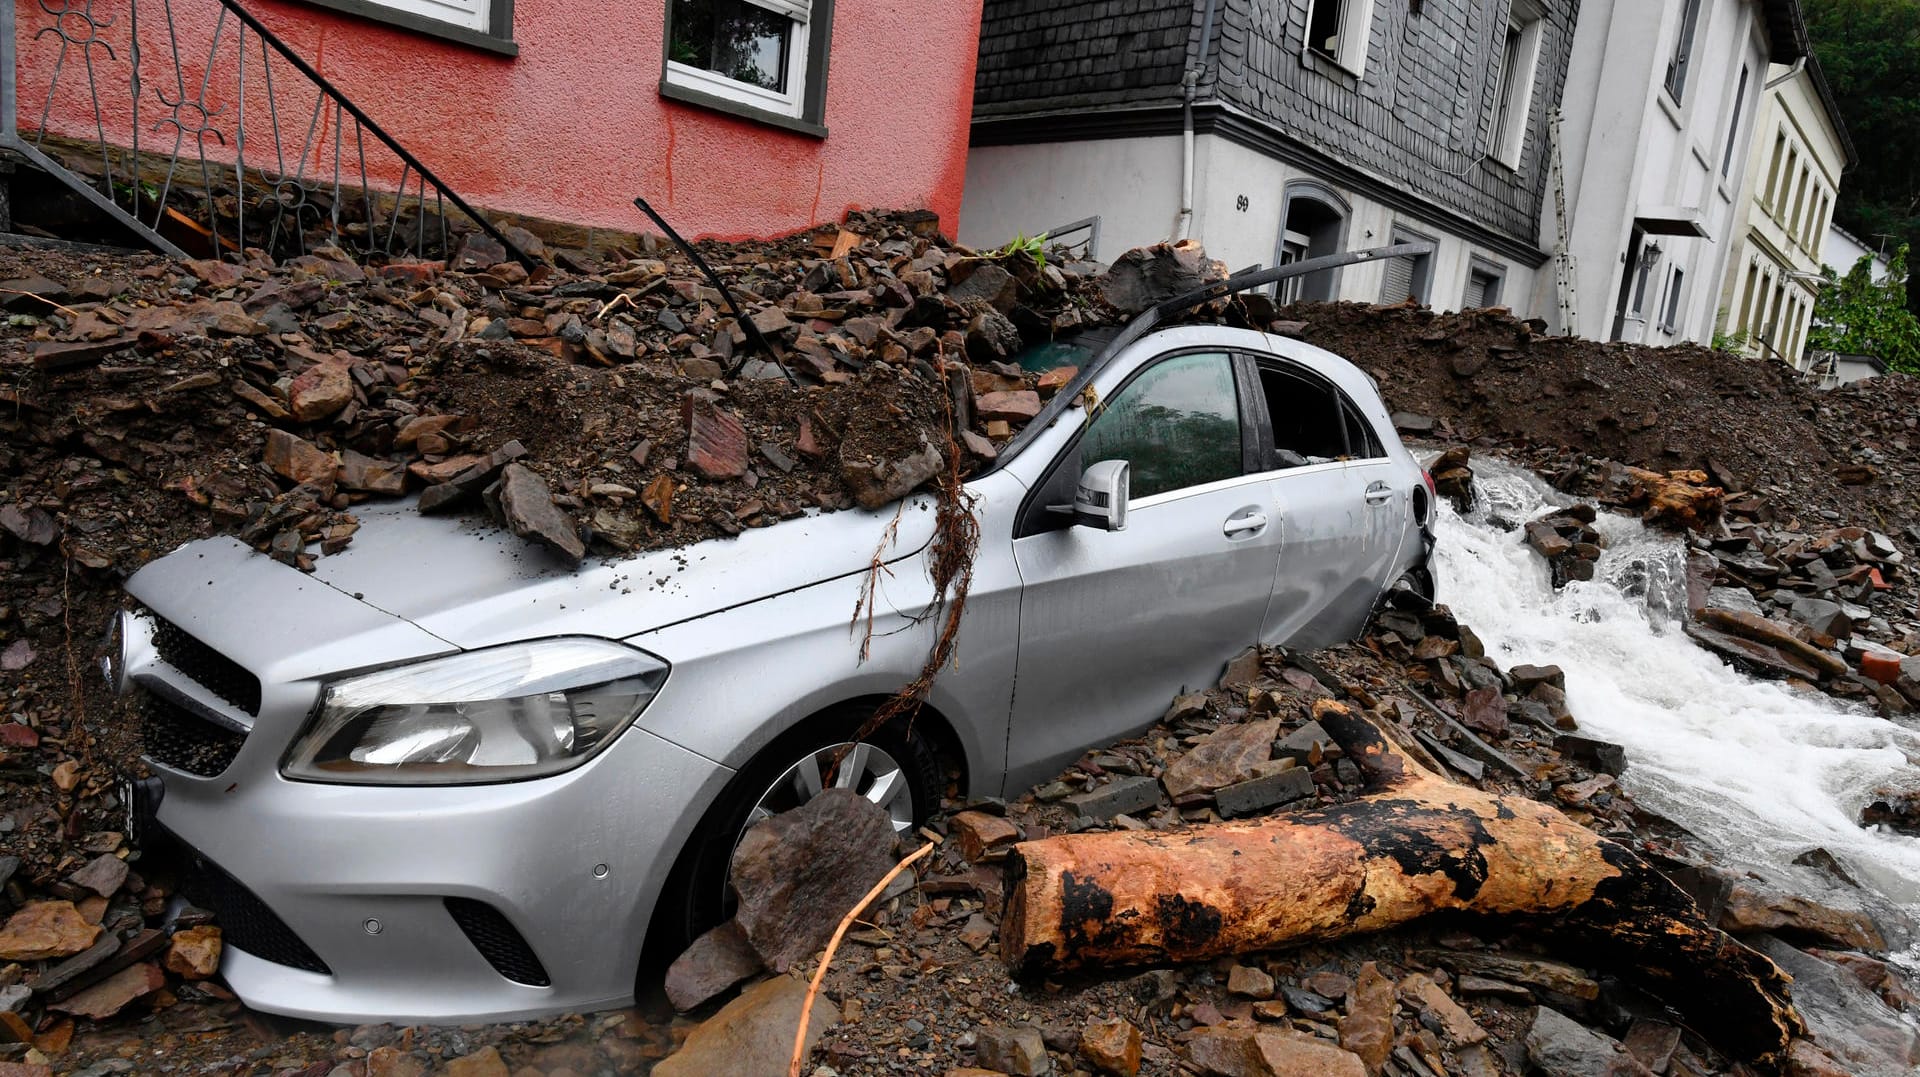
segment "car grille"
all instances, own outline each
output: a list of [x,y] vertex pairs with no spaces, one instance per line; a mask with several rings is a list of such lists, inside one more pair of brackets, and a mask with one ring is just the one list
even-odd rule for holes
[[145,754],[157,763],[201,777],[216,777],[230,766],[246,739],[246,734],[228,729],[204,718],[171,701],[150,692],[141,692],[138,703]]
[[261,686],[257,677],[229,658],[210,647],[171,622],[148,611],[153,624],[152,639],[159,656],[176,669],[231,705],[257,716],[261,703]]
[[331,976],[331,969],[263,900],[218,866],[182,844],[182,849],[192,867],[182,882],[182,891],[187,899],[212,911],[221,929],[224,942],[255,957],[283,966]]
[[486,903],[470,899],[449,897],[445,899],[446,908],[456,923],[480,953],[499,974],[508,980],[532,986],[545,987],[551,984],[548,974],[526,940],[499,911]]

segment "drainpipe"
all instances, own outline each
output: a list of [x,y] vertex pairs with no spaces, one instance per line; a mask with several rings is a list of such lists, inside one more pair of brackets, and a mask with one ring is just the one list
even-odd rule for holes
[[1780,76],[1765,83],[1763,92],[1771,90],[1778,86],[1795,78],[1806,66],[1806,56],[1801,56],[1794,61],[1789,70]]
[[1204,9],[1199,51],[1196,63],[1188,67],[1183,79],[1183,88],[1182,183],[1180,205],[1174,237],[1175,242],[1189,238],[1194,213],[1195,143],[1195,130],[1193,108],[1197,95],[1197,87],[1209,49],[1216,0],[1206,0]]

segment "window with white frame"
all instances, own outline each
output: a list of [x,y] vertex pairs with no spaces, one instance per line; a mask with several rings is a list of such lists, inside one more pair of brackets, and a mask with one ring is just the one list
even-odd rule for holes
[[1504,34],[1501,39],[1499,62],[1494,69],[1498,82],[1493,104],[1494,111],[1490,125],[1490,153],[1498,160],[1510,167],[1517,167],[1524,146],[1545,12],[1537,0],[1513,0]]
[[1661,318],[1661,328],[1668,334],[1677,333],[1685,278],[1684,269],[1676,265],[1671,272]]
[[663,94],[748,114],[818,123],[824,90],[827,0],[667,0],[667,54],[662,85]]
[[447,38],[510,55],[517,53],[511,35],[512,0],[304,0],[309,4],[341,11],[372,20],[391,24],[433,36]]
[[1325,57],[1355,75],[1363,74],[1366,59],[1374,0],[1309,0],[1306,48],[1309,53]]
[[1683,100],[1689,73],[1700,4],[1699,0],[1681,0],[1680,23],[1666,73],[1665,89],[1677,103]]

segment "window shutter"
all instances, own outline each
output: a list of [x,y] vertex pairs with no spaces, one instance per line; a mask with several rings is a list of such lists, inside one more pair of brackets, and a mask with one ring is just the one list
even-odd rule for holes
[[1388,305],[1400,303],[1412,297],[1415,268],[1413,259],[1405,257],[1396,257],[1387,261],[1384,266],[1385,276],[1381,296],[1381,303]]
[[784,16],[804,25],[808,22],[810,15],[811,0],[747,0],[748,3]]
[[1482,308],[1486,306],[1486,291],[1488,280],[1485,276],[1476,273],[1470,275],[1465,296],[1463,302],[1463,309],[1473,310]]

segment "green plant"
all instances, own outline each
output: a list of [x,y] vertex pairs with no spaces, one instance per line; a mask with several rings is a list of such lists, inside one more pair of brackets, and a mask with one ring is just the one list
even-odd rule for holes
[[1720,332],[1714,335],[1711,342],[1711,347],[1715,350],[1736,354],[1743,353],[1749,343],[1745,335],[1732,333]]
[[1044,232],[1030,237],[1021,232],[1006,245],[993,253],[994,258],[1007,258],[1019,254],[1024,254],[1032,260],[1036,267],[1044,268],[1046,263],[1045,244],[1049,234]]
[[1894,370],[1920,374],[1920,320],[1907,307],[1907,245],[1901,244],[1889,259],[1887,276],[1876,282],[1872,276],[1872,256],[1863,256],[1842,278],[1830,267],[1822,267],[1823,281],[1817,295],[1808,347],[1845,354],[1876,356]]

